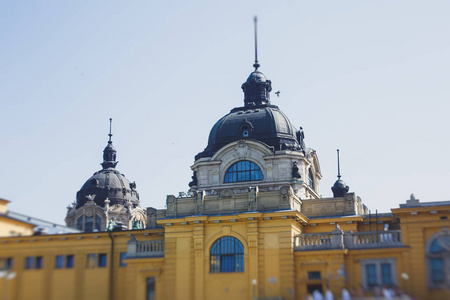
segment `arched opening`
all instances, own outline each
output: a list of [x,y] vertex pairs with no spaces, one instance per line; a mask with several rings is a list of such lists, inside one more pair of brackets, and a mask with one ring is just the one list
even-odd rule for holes
[[211,249],[210,258],[210,273],[240,272],[244,272],[244,248],[242,243],[236,238],[230,236],[226,236],[217,240],[213,245]]
[[263,173],[258,165],[250,161],[239,161],[231,166],[225,174],[224,183],[240,182],[249,181],[254,181],[263,180]]

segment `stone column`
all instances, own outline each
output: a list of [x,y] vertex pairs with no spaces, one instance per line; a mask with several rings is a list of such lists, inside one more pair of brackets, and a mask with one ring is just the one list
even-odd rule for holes
[[199,300],[204,300],[204,255],[205,257],[204,248],[204,225],[201,223],[195,225],[193,234],[194,244],[194,275],[195,273],[194,280],[194,286],[195,284],[194,291],[194,299]]

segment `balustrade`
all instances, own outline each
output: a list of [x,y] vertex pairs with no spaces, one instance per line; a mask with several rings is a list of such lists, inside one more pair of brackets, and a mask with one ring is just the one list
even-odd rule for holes
[[376,232],[344,232],[337,228],[336,230],[326,233],[321,233],[301,234],[294,237],[294,247],[295,251],[317,250],[338,249],[358,249],[371,248],[402,247],[403,245],[401,238],[401,230],[392,230]]
[[164,257],[164,241],[161,240],[157,241],[137,241],[133,235],[131,239],[127,243],[128,245],[127,258],[153,257]]

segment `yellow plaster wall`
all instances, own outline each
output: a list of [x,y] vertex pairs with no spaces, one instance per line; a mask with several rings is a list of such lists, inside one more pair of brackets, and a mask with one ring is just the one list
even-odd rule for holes
[[405,255],[405,264],[404,271],[409,275],[409,279],[405,283],[406,289],[421,299],[441,299],[450,298],[450,292],[443,290],[428,289],[428,273],[426,255],[426,243],[434,234],[440,231],[444,227],[450,227],[449,212],[449,206],[446,207],[425,207],[397,209],[392,211],[399,215],[402,232],[402,237],[403,243],[410,246],[410,250]]
[[[252,299],[255,291],[257,297],[280,297],[291,300],[304,298],[308,284],[328,285],[337,297],[344,286],[350,288],[361,283],[361,261],[365,259],[393,258],[396,262],[396,279],[400,288],[415,295],[419,299],[445,299],[447,291],[432,291],[427,287],[425,245],[427,240],[445,226],[449,227],[449,220],[440,217],[448,216],[448,207],[437,213],[424,210],[412,216],[409,210],[394,210],[394,217],[384,221],[399,220],[402,228],[402,237],[405,247],[353,250],[293,251],[293,238],[298,233],[327,232],[334,230],[337,222],[344,231],[355,231],[367,229],[361,218],[345,219],[334,218],[314,220],[315,226],[309,226],[307,218],[295,212],[251,213],[229,216],[197,216],[161,221],[166,229],[118,232],[114,233],[113,300],[128,299],[145,300],[146,282],[147,277],[155,277],[156,299],[191,300]],[[111,240],[106,232],[105,233],[77,234],[0,238],[0,257],[14,257],[13,271],[17,273],[17,277],[9,282],[9,299],[15,300],[38,299],[108,300],[109,286]],[[233,236],[240,240],[244,247],[244,273],[210,273],[210,251],[214,242],[224,236]],[[163,258],[126,259],[127,267],[119,267],[120,252],[125,252],[132,233],[138,241],[165,239],[165,254]],[[107,268],[86,269],[86,258],[89,253],[107,253]],[[73,269],[55,269],[55,255],[75,255],[75,265]],[[44,268],[40,270],[25,270],[25,256],[44,256]],[[308,280],[308,271],[321,271],[321,280]],[[339,275],[344,264],[348,280]],[[408,281],[403,280],[400,275],[403,271],[411,277]],[[257,282],[256,287],[251,286],[254,278]]]
[[[107,233],[94,233],[90,234],[74,234],[4,238],[0,238],[0,258],[13,258],[14,262],[10,272],[16,272],[16,277],[8,282],[10,288],[8,289],[9,299],[16,300],[41,300],[58,299],[72,300],[109,300],[109,285],[111,241]],[[130,232],[113,233],[115,242],[114,253],[114,279],[113,284],[114,300],[127,299],[127,293],[135,291],[137,285],[139,285],[139,299],[145,300],[146,274],[150,274],[151,267],[147,268],[119,267],[120,257],[120,252],[126,252],[127,246],[126,242],[130,239]],[[90,269],[86,268],[86,258],[89,253],[99,254],[103,253],[107,254],[107,266]],[[74,255],[74,268],[62,269],[55,269],[56,255]],[[27,256],[43,256],[43,269],[25,270],[25,260]],[[133,232],[138,240],[148,240],[163,239],[159,233],[163,230],[148,230],[144,231]],[[157,291],[162,298],[163,292],[162,281],[160,277],[162,272],[162,258],[156,258],[152,260],[159,260],[159,267],[157,283]],[[129,280],[127,275],[134,275],[130,278],[136,278],[136,282]],[[142,267],[150,266],[148,258]],[[0,290],[5,285],[0,278]]]
[[33,229],[35,226],[31,224],[23,222],[6,217],[0,215],[0,237],[15,236],[28,236],[33,234]]

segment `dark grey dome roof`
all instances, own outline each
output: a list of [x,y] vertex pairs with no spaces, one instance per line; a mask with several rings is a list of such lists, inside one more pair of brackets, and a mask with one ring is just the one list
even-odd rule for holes
[[349,188],[344,181],[339,178],[334,184],[332,188],[333,196],[336,197],[342,197],[348,192]]
[[271,81],[266,79],[263,73],[257,70],[250,74],[247,80],[242,86],[245,95],[244,106],[232,109],[229,113],[216,122],[211,131],[209,136],[208,145],[203,152],[199,153],[195,158],[196,160],[202,157],[210,157],[228,143],[242,139],[257,140],[268,145],[274,151],[287,149],[304,151],[305,147],[303,141],[303,132],[296,129],[290,122],[284,113],[276,106],[270,104]]
[[91,195],[96,195],[93,202],[102,207],[106,204],[104,202],[107,197],[110,201],[110,205],[118,204],[126,206],[129,199],[133,203],[133,207],[139,204],[139,195],[136,189],[136,184],[131,182],[122,174],[114,168],[107,168],[97,172],[85,182],[81,189],[77,193],[77,208],[85,204],[87,200],[86,196]]
[[110,205],[118,204],[121,205],[128,206],[128,201],[131,201],[133,207],[139,206],[139,195],[136,190],[136,182],[131,183],[125,176],[115,169],[117,164],[116,157],[117,152],[112,144],[112,135],[110,131],[108,144],[103,151],[103,161],[102,165],[103,169],[93,174],[93,176],[89,178],[78,192],[76,197],[77,201],[76,207],[78,208],[84,205],[88,199],[86,196],[95,195],[94,202],[99,206],[104,207],[107,197],[110,201]]

